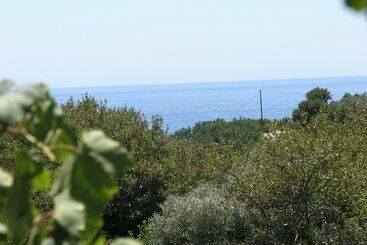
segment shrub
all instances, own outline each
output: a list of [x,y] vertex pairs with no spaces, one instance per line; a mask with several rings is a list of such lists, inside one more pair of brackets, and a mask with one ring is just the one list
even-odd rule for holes
[[184,128],[179,130],[173,134],[173,137],[183,139],[192,140],[199,143],[207,145],[211,143],[221,143],[230,141],[239,149],[246,147],[251,147],[255,145],[257,141],[261,134],[265,132],[265,127],[260,120],[254,120],[243,118],[236,119],[236,118],[231,121],[227,122],[222,119],[218,119],[213,121],[207,121],[196,123],[195,127]]
[[160,212],[160,206],[169,195],[186,193],[201,184],[208,183],[222,183],[228,180],[226,174],[231,167],[241,156],[235,144],[231,143],[220,144],[212,143],[206,145],[190,140],[184,140],[170,137],[164,129],[162,119],[154,116],[150,124],[140,112],[128,107],[108,107],[105,101],[99,102],[89,96],[84,96],[81,100],[77,101],[70,100],[62,106],[68,121],[80,130],[101,129],[107,135],[127,147],[136,162],[135,168],[118,175],[117,182],[121,190],[106,207],[103,213],[105,225],[104,229],[108,237],[125,236],[130,234],[137,235],[140,226],[144,220],[148,220],[155,212]]
[[316,244],[320,243],[359,244],[367,241],[367,190],[366,185],[367,167],[366,162],[367,142],[367,109],[362,107],[350,113],[343,123],[331,122],[327,114],[321,113],[305,127],[294,129],[283,129],[283,133],[270,140],[262,140],[245,165],[249,166],[238,177],[243,180],[238,189],[250,200],[250,204],[261,211],[264,224],[269,232],[267,235],[269,239],[275,239],[278,243],[289,244],[293,243]]
[[224,193],[220,190],[207,185],[204,185],[183,196],[170,196],[162,206],[162,213],[154,215],[145,229],[145,236],[147,244],[229,244],[233,243],[237,244],[251,237],[252,233],[252,225],[254,218],[254,214],[250,212],[244,204],[234,200],[225,197]]
[[132,231],[135,235],[138,231],[138,227],[142,222],[150,217],[154,212],[159,211],[159,206],[164,200],[163,193],[165,186],[165,182],[160,169],[162,159],[168,155],[167,146],[169,140],[165,130],[163,128],[163,120],[159,117],[153,117],[150,124],[141,113],[133,108],[123,107],[108,107],[106,101],[98,101],[90,96],[86,95],[80,100],[76,101],[69,99],[62,107],[68,121],[73,125],[82,131],[94,129],[100,129],[108,136],[119,142],[129,150],[132,156],[136,161],[136,166],[132,169],[123,173],[119,173],[116,180],[119,187],[120,191],[106,207],[103,212],[104,224],[104,229],[108,237],[127,236]]
[[293,111],[292,117],[294,121],[300,121],[303,123],[308,123],[312,117],[314,117],[320,111],[323,106],[327,105],[328,101],[332,98],[330,93],[327,89],[323,89],[318,87],[309,91],[306,95],[306,100],[305,100],[300,103],[299,102],[298,108]]
[[337,122],[343,122],[348,118],[350,114],[355,112],[357,110],[364,107],[364,108],[367,107],[367,93],[359,94],[352,95],[348,93],[344,93],[346,94],[338,101],[332,101],[329,105],[324,111],[328,114],[330,120]]

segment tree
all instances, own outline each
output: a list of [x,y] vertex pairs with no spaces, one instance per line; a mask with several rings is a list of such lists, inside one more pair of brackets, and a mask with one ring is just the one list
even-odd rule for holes
[[306,95],[306,100],[302,101],[298,106],[298,108],[293,111],[292,117],[294,121],[300,121],[304,123],[308,123],[312,117],[318,113],[322,107],[328,104],[328,101],[332,99],[332,97],[328,89],[323,89],[318,87],[309,91]]
[[[321,112],[308,124],[300,128],[284,127],[281,134],[274,138],[261,141],[245,163],[241,164],[235,173],[240,181],[235,184],[252,205],[260,210],[262,215],[261,221],[266,239],[276,244],[365,244],[367,240],[367,227],[366,178],[367,174],[366,159],[367,144],[365,144],[367,133],[366,107],[359,107],[350,113],[343,123],[331,121],[326,113]],[[241,165],[246,167],[241,170]]]
[[361,11],[363,10],[366,14],[367,8],[367,0],[347,0],[345,1],[347,5],[348,6],[356,10]]

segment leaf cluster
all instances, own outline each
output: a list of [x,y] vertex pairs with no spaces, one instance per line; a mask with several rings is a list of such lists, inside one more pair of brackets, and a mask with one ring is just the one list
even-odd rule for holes
[[[100,232],[102,224],[101,213],[105,205],[114,195],[118,190],[114,181],[115,173],[125,170],[132,166],[132,162],[125,149],[121,147],[119,143],[109,138],[102,131],[93,131],[80,133],[66,122],[62,112],[43,85],[36,85],[23,89],[13,89],[10,81],[0,82],[0,136],[9,135],[22,139],[27,144],[27,148],[16,150],[14,168],[9,172],[2,169],[0,173],[0,204],[1,238],[15,244],[69,244],[84,243],[103,244],[104,239]],[[53,201],[52,205],[37,206],[31,199],[36,198],[48,188],[49,196]],[[52,179],[50,170],[46,166],[45,160],[49,164],[61,162],[61,166]],[[125,244],[121,240],[113,244]]]

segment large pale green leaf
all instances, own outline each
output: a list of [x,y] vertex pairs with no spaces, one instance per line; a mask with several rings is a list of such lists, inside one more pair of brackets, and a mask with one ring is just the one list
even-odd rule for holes
[[71,234],[75,236],[79,236],[80,232],[85,229],[85,208],[83,204],[71,198],[69,191],[65,189],[65,191],[61,193],[55,197],[55,209],[54,218],[59,224],[61,226]]
[[82,140],[88,153],[90,157],[94,159],[101,164],[103,168],[106,172],[111,174],[117,172],[124,170],[132,166],[132,161],[129,157],[125,148],[121,147],[119,143],[109,138],[101,131],[92,131],[82,135]]
[[39,102],[35,107],[32,114],[30,119],[27,124],[28,131],[33,135],[40,141],[45,141],[46,137],[54,132],[58,126],[55,119],[59,116],[57,113],[55,113],[56,106],[54,101],[50,99],[46,99],[46,100]]
[[[86,227],[85,236],[90,237],[101,227],[102,223],[100,214],[103,208],[106,204],[113,196],[117,191],[114,181],[111,175],[106,173],[99,162],[97,162],[87,154],[83,154],[64,163],[54,181],[52,194],[59,195],[66,191],[70,194],[68,202],[73,202],[82,203],[85,209],[86,214],[88,218],[85,223]],[[59,221],[61,216],[58,216],[58,221],[62,227],[70,232],[68,223]],[[56,201],[56,209],[61,210],[59,207],[65,200],[65,198]],[[63,209],[64,215],[68,212],[75,212],[75,210]]]
[[[19,151],[16,155],[16,162],[14,178],[0,169],[0,189],[5,191],[5,205],[2,210],[5,217],[5,223],[14,244],[22,244],[30,233],[29,239],[38,243],[45,237],[49,238],[48,242],[56,244],[68,242],[72,244],[78,241],[80,235],[95,242],[103,243],[104,238],[97,236],[102,225],[101,212],[109,200],[117,193],[118,189],[115,183],[115,173],[126,169],[131,166],[132,162],[124,148],[117,142],[108,138],[101,131],[94,131],[84,134],[79,142],[76,130],[65,123],[61,111],[48,93],[47,88],[42,85],[35,85],[22,90],[10,90],[12,83],[2,82],[0,86],[0,124],[11,125],[21,122],[25,125],[28,134],[27,139],[31,142],[37,142],[37,146],[46,152],[51,152],[52,158],[64,163],[55,178],[52,193],[55,198],[55,209],[52,213],[55,220],[52,234],[40,226],[31,227],[34,215],[38,214],[36,209],[32,206],[31,199],[32,194],[36,191],[48,188],[51,182],[50,172],[42,166],[41,162],[35,157],[35,152]],[[39,222],[39,218],[46,218],[40,215],[35,222]]]
[[105,172],[101,163],[92,158],[87,155],[83,155],[77,159],[77,161],[74,166],[71,181],[71,187],[70,191],[73,197],[85,204],[88,218],[86,225],[86,236],[89,237],[100,228],[102,224],[101,215],[102,210],[108,202],[117,193],[118,189],[115,183],[113,176]]
[[111,245],[143,245],[143,243],[139,241],[134,239],[124,238],[119,238],[121,239],[116,239],[112,241]]
[[[56,103],[50,96],[46,90],[44,96],[39,98],[32,111],[31,115],[27,121],[27,128],[29,132],[39,140],[47,144],[59,143],[68,144],[76,145],[76,136],[75,132],[70,132],[70,127],[65,124],[64,120],[63,113]],[[66,130],[67,134],[63,134]],[[65,140],[66,137],[69,140]]]
[[[1,168],[0,169],[0,195],[2,196],[6,196],[6,194],[9,188],[12,186],[13,182],[13,178],[10,174],[6,172]],[[1,205],[1,201],[0,203]]]
[[[70,152],[64,147],[78,147],[78,142],[77,138],[78,136],[77,131],[65,123],[62,111],[48,93],[47,91],[44,91],[44,96],[37,96],[37,103],[33,107],[31,116],[27,118],[26,124],[28,132],[32,134],[38,140],[52,147],[58,161],[63,162],[70,156]],[[30,94],[34,94],[33,92]]]
[[4,188],[5,189],[10,188],[13,183],[13,178],[10,174],[6,172],[1,168],[0,169],[0,188]]
[[51,195],[56,196],[60,194],[66,190],[69,190],[71,187],[72,179],[72,175],[76,161],[76,156],[70,156],[63,164],[60,169],[56,174],[52,187]]
[[14,124],[18,122],[22,121],[25,115],[25,109],[30,106],[32,105],[33,101],[29,97],[22,94],[16,94],[8,95],[9,94],[0,96],[0,122],[1,124],[10,125]]
[[[19,90],[12,93],[6,94],[0,94],[0,124],[10,125],[14,124],[23,120],[26,113],[36,100],[43,98],[46,94],[47,90],[45,86],[41,85],[35,85],[23,90]],[[6,84],[2,86],[7,87]]]
[[1,223],[0,224],[0,241],[5,241],[7,238],[7,228],[5,224]]
[[39,101],[49,97],[48,90],[47,86],[41,83],[37,83],[27,87],[25,89],[21,90],[19,90],[19,93],[21,93],[27,96],[33,100],[35,100]]
[[102,225],[101,214],[102,210],[109,200],[117,193],[118,189],[115,183],[114,177],[115,172],[125,169],[132,164],[127,154],[125,149],[120,146],[119,143],[108,138],[102,133],[98,131],[93,131],[83,135],[82,140],[81,152],[78,156],[71,158],[63,164],[59,174],[55,180],[53,188],[53,194],[57,195],[66,190],[70,191],[70,197],[84,204],[87,216],[85,236],[88,237],[92,236]]

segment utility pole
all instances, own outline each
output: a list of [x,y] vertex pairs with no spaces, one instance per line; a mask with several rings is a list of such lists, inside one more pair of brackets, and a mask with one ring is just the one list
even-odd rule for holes
[[262,93],[261,88],[259,92],[260,92],[260,103],[261,117],[261,122],[263,122],[263,112],[262,97]]

